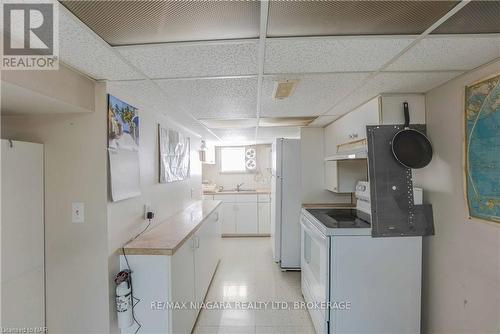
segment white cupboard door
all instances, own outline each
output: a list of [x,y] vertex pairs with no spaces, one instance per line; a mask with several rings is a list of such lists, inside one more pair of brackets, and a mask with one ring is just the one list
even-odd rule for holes
[[258,206],[258,233],[261,234],[270,234],[270,224],[271,218],[270,203],[259,203]]
[[258,232],[257,202],[248,202],[246,203],[239,203],[236,205],[237,209],[237,217],[236,222],[237,220],[236,232],[239,234],[257,234]]
[[[171,277],[172,281],[171,286],[172,301],[189,304],[190,302],[195,300],[195,272],[194,259],[195,243],[193,237],[179,248],[172,257],[171,272]],[[172,333],[190,333],[193,328],[196,318],[196,310],[192,308],[183,309],[181,308],[177,309],[175,307],[172,311]]]
[[217,242],[218,230],[216,216],[218,216],[214,213],[209,216],[194,236],[194,245],[195,249],[194,256],[195,278],[195,294],[197,302],[202,302],[207,292],[210,282],[215,270],[218,261]]
[[225,202],[221,204],[220,216],[221,224],[221,233],[224,234],[235,234],[236,232],[236,208],[234,203],[227,203]]
[[331,191],[334,192],[339,192],[338,185],[338,184],[337,161],[325,161],[325,183],[326,189]]

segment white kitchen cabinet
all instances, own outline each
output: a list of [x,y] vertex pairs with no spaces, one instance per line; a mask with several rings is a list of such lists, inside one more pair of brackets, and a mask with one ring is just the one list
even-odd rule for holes
[[[194,234],[182,243],[179,248],[172,250],[173,255],[165,254],[159,254],[127,255],[128,263],[133,272],[132,276],[133,280],[134,295],[142,300],[135,308],[135,313],[142,325],[141,332],[148,333],[191,333],[200,310],[190,303],[202,302],[204,299],[217,266],[220,256],[220,206],[202,220],[201,224]],[[186,303],[186,308],[173,308],[165,307],[165,302],[172,303]],[[135,333],[137,325],[122,329],[120,333]],[[127,264],[123,255],[119,257],[121,269],[127,268]]]
[[236,234],[258,234],[258,225],[257,204],[256,200],[253,202],[236,203]]
[[194,263],[195,285],[195,297],[197,302],[203,302],[209,286],[210,284],[210,278],[214,275],[219,258],[219,241],[220,237],[219,220],[219,214],[216,212],[209,216],[203,226],[197,231],[193,237],[192,243],[194,248]]
[[366,159],[357,159],[354,160],[325,161],[325,188],[333,192],[340,193],[349,193],[354,192],[357,181],[366,181],[368,178],[367,172],[368,168]]
[[271,204],[270,202],[264,203],[266,202],[262,203],[258,203],[258,233],[260,234],[269,235],[271,231],[270,224],[271,226],[271,209],[270,211]]
[[338,146],[344,144],[368,138],[367,137],[366,130],[366,126],[371,125],[396,124],[403,124],[404,120],[402,103],[406,101],[409,103],[409,107],[411,124],[425,124],[425,95],[421,94],[385,94],[378,96],[349,112],[325,128],[325,157],[337,154]]
[[236,211],[235,204],[231,202],[223,202],[221,205],[221,233],[224,234],[235,234],[236,232]]
[[[195,289],[195,268],[194,261],[195,251],[193,239],[191,239],[184,243],[176,252],[172,257],[171,268],[171,301],[184,302],[188,303],[192,301],[196,300]],[[186,330],[193,328],[196,318],[196,309],[184,309],[174,308],[172,311],[172,333],[182,333],[189,332]],[[134,281],[134,286],[135,294],[137,294],[137,287]],[[160,300],[159,295],[156,299]]]
[[[221,205],[221,213],[220,222],[222,235],[269,235],[270,231],[270,194],[257,194],[219,194],[213,195],[213,199],[224,201]],[[261,209],[261,204],[264,204]]]

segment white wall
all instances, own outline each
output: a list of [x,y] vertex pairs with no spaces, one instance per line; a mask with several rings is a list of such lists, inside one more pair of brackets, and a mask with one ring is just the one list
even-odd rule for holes
[[[183,133],[190,137],[191,151],[191,176],[188,180],[165,184],[159,184],[158,125],[180,131],[175,126],[167,121],[165,117],[148,106],[116,91],[110,90],[109,93],[138,108],[140,119],[140,145],[139,152],[142,196],[116,202],[109,202],[107,208],[108,234],[109,277],[110,291],[110,327],[112,333],[118,333],[114,300],[114,277],[119,270],[119,259],[118,255],[121,248],[125,243],[147,226],[143,218],[144,210],[144,204],[150,204],[156,215],[154,223],[157,224],[191,204],[195,200],[201,199],[201,163],[199,159],[198,150],[201,144],[201,140],[189,133]],[[105,104],[100,108],[106,108]]]
[[203,164],[203,180],[210,181],[227,189],[235,188],[236,185],[243,182],[244,183],[243,188],[258,189],[266,189],[271,187],[271,158],[270,154],[271,146],[270,144],[263,144],[261,145],[255,145],[256,149],[257,173],[220,173],[220,146],[215,148],[216,154],[215,164]]
[[464,86],[486,77],[500,72],[500,60],[453,80],[429,92],[426,97],[427,105],[427,131],[434,148],[434,156],[431,165],[416,173],[416,183],[424,188],[425,201],[433,204],[436,235],[424,238],[422,321],[423,333],[500,333],[500,224],[491,224],[468,218],[467,206],[464,194],[463,164],[464,152]]
[[302,203],[312,203],[316,204],[329,203],[351,203],[351,194],[337,194],[325,189],[324,173],[325,143],[325,128],[301,128],[301,159],[302,165],[301,169],[302,177]]
[[[107,202],[106,113],[93,112],[76,114],[2,116],[2,138],[43,143],[45,151],[45,236],[46,258],[46,323],[51,333],[109,333],[108,263],[107,232],[106,216]],[[71,202],[85,202],[85,224],[75,224],[71,222]],[[101,97],[105,95],[105,86],[97,83],[95,94]],[[65,112],[63,108],[57,112]]]

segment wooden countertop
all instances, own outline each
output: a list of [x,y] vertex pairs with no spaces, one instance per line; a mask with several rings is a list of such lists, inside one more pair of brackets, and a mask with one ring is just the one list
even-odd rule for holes
[[221,203],[221,201],[207,200],[201,200],[194,203],[182,211],[169,218],[129,243],[123,248],[126,255],[173,255],[201,226],[205,220]]
[[233,191],[204,191],[203,194],[206,195],[235,195],[262,194],[271,194],[271,190],[269,189],[257,189],[254,191],[239,191],[239,192],[235,190]]

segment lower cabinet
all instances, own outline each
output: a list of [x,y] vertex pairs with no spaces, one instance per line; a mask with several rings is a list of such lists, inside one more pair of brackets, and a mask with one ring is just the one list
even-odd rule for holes
[[222,200],[221,209],[221,231],[222,235],[270,235],[270,224],[271,220],[270,203],[271,199],[269,194],[219,194],[213,196],[213,200]]
[[[142,325],[141,332],[148,333],[191,333],[200,310],[199,303],[203,302],[220,258],[220,237],[221,233],[220,218],[220,213],[223,208],[218,209],[208,216],[197,231],[177,249],[173,255],[127,255],[128,262],[132,270],[134,296],[141,300],[134,309],[137,318]],[[121,333],[135,333],[137,327],[134,323],[132,327],[122,329]],[[127,268],[123,254],[120,258],[121,269]]]

